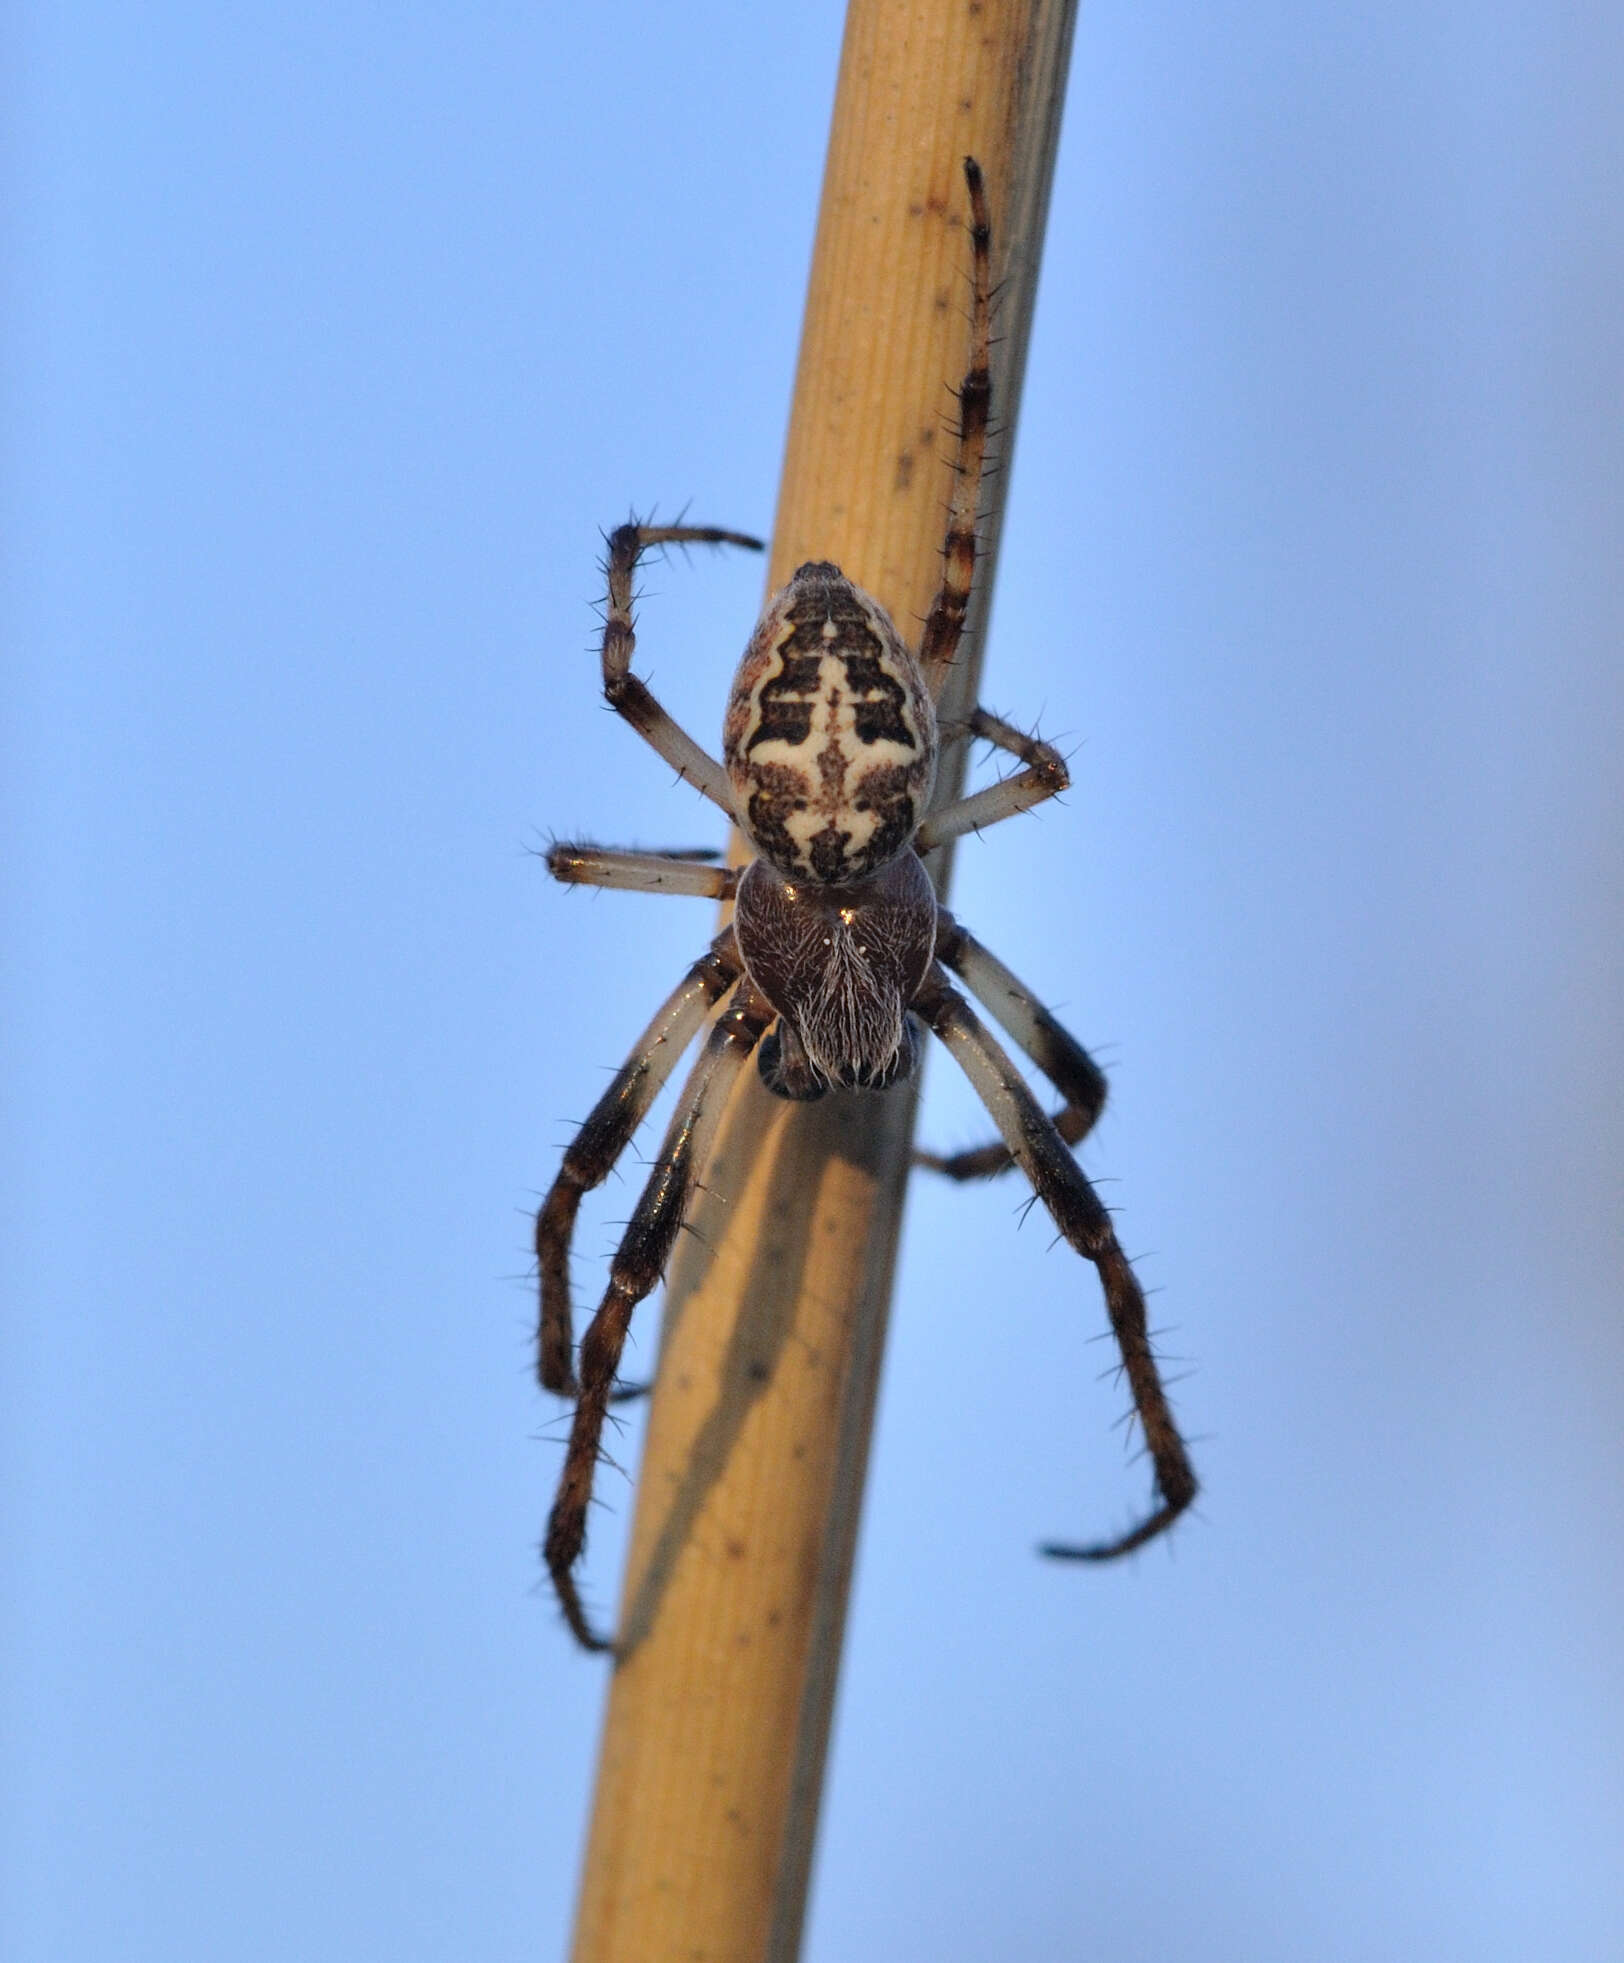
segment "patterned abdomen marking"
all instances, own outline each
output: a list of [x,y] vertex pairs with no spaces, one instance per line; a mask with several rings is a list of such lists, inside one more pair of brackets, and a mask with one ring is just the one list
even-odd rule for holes
[[742,826],[761,855],[786,874],[838,885],[865,879],[905,848],[924,815],[934,778],[937,747],[934,710],[911,655],[882,607],[825,561],[804,564],[768,606],[740,663],[724,724],[724,755]]

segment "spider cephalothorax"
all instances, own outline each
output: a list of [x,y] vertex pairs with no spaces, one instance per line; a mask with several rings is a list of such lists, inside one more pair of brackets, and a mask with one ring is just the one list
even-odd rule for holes
[[[568,1623],[586,1647],[608,1647],[586,1618],[575,1580],[601,1438],[633,1307],[659,1282],[728,1093],[752,1053],[769,1088],[787,1099],[886,1089],[911,1073],[926,1028],[953,1054],[998,1125],[999,1142],[947,1157],[918,1153],[915,1161],[962,1180],[1021,1166],[1068,1244],[1095,1265],[1156,1480],[1157,1502],[1139,1524],[1103,1544],[1046,1546],[1055,1557],[1101,1561],[1125,1553],[1164,1531],[1195,1497],[1196,1481],[1168,1406],[1149,1341],[1144,1298],[1103,1206],[1072,1155],[1103,1107],[1106,1082],[1092,1059],[1014,976],[937,903],[920,855],[934,846],[1027,809],[1066,788],[1067,770],[1053,747],[976,707],[965,730],[1020,760],[1021,769],[983,790],[934,807],[938,698],[961,635],[975,564],[975,523],[989,406],[990,225],[980,170],[967,158],[973,272],[970,362],[959,392],[959,443],[940,589],[914,654],[879,603],[826,561],[804,563],[766,607],[739,665],[725,717],[721,764],[691,739],[633,672],[632,578],[642,552],[669,542],[760,546],[751,536],[710,527],[623,525],[610,535],[602,660],[605,697],[675,769],[737,823],[758,855],[741,871],[703,862],[708,855],[627,852],[580,843],[554,845],[547,864],[559,880],[733,900],[734,917],[672,991],[569,1147],[535,1222],[540,1285],[539,1374],[544,1387],[576,1399],[574,1422],[543,1551]],[[689,1044],[709,1029],[612,1267],[604,1299],[575,1353],[569,1277],[570,1243],[582,1195],[605,1179]],[[961,980],[1062,1095],[1052,1119],[949,975]]]
[[770,1088],[788,1098],[809,1099],[832,1087],[882,1089],[910,1074],[916,1052],[906,1012],[930,972],[937,922],[936,897],[919,857],[908,847],[861,884],[837,885],[786,878],[761,858],[750,864],[738,883],[733,928],[747,976],[778,1015],[779,1024],[758,1051],[759,1070]]

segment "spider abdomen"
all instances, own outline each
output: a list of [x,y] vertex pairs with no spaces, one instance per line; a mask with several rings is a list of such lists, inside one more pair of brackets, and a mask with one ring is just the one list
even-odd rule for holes
[[830,1087],[882,1088],[908,1073],[914,1050],[906,1023],[907,1007],[922,986],[933,959],[937,913],[935,895],[920,860],[909,850],[860,886],[838,888],[784,878],[759,858],[747,868],[737,889],[734,927],[739,950],[751,979],[782,1019],[783,1034],[762,1065],[770,1086],[792,1097],[811,1097]]
[[882,606],[825,561],[803,564],[761,617],[736,674],[724,724],[723,752],[740,824],[759,853],[787,877],[836,886],[862,882],[904,851],[924,816],[934,781],[937,741],[933,705],[912,656]]

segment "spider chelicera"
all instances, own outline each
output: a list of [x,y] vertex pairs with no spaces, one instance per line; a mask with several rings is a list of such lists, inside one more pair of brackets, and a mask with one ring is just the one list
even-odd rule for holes
[[[1071,1154],[1100,1114],[1107,1088],[1099,1066],[1012,974],[937,902],[920,855],[945,841],[1028,809],[1066,788],[1069,774],[1055,748],[977,707],[964,730],[1018,759],[1022,767],[988,788],[932,808],[938,741],[936,703],[958,647],[973,582],[979,489],[989,416],[990,223],[981,170],[966,158],[973,270],[969,369],[960,388],[957,472],[943,551],[944,575],[915,656],[881,605],[825,561],[802,564],[762,613],[733,680],[719,764],[670,717],[630,666],[634,650],[633,579],[641,554],[662,544],[728,544],[761,550],[760,540],[721,528],[627,523],[609,535],[602,668],[605,699],[667,762],[737,824],[757,855],[742,869],[704,863],[706,855],[641,853],[561,841],[548,851],[548,869],[561,881],[732,901],[733,918],[665,1000],[570,1145],[535,1222],[540,1283],[539,1374],[544,1388],[575,1400],[574,1420],[543,1550],[566,1620],[584,1647],[610,1647],[586,1617],[575,1581],[604,1426],[632,1313],[661,1278],[731,1088],[752,1055],[769,1090],[790,1100],[886,1089],[914,1071],[926,1028],[946,1045],[996,1122],[1001,1142],[949,1156],[918,1153],[915,1161],[959,1180],[989,1176],[1018,1163],[1069,1245],[1095,1265],[1153,1470],[1157,1501],[1139,1524],[1109,1542],[1043,1547],[1051,1557],[1099,1561],[1127,1553],[1170,1527],[1198,1490],[1153,1357],[1143,1295],[1103,1205]],[[612,1267],[604,1298],[574,1355],[568,1257],[581,1197],[607,1178],[681,1056],[710,1025]],[[1051,1119],[949,975],[957,976],[1063,1096]]]

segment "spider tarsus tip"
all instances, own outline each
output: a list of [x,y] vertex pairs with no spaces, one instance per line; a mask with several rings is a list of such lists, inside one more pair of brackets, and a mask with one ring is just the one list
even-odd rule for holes
[[1056,1543],[1040,1543],[1037,1550],[1041,1556],[1048,1559],[1096,1562],[1106,1557],[1106,1551],[1093,1547],[1085,1547]]

